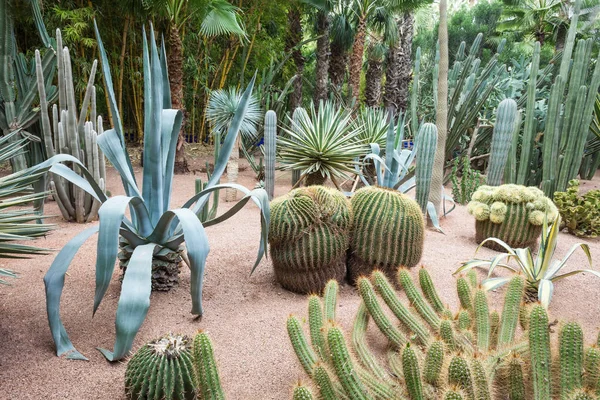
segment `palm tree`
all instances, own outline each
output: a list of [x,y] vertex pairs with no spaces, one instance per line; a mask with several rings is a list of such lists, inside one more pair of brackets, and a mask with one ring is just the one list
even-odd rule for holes
[[[186,22],[194,15],[201,21],[200,33],[206,37],[221,35],[231,35],[246,36],[238,21],[238,9],[227,1],[223,0],[148,0],[147,5],[149,9],[155,11],[166,18],[169,24],[169,33],[168,37],[169,47],[167,58],[171,95],[172,107],[184,111],[183,94],[183,59],[184,53],[182,37],[182,32]],[[184,150],[185,138],[183,124],[182,125],[176,150],[175,173],[189,172]]]
[[385,49],[380,39],[378,38],[372,38],[369,44],[367,54],[367,63],[368,63],[366,75],[365,100],[367,107],[376,107],[380,104],[381,98],[381,86],[383,74],[383,63],[385,56]]
[[305,58],[300,47],[299,46],[303,39],[302,14],[301,6],[297,1],[292,1],[289,7],[287,16],[288,20],[288,33],[286,37],[286,51],[291,51],[292,55],[292,59],[296,68],[296,78],[294,81],[294,89],[289,98],[289,107],[292,111],[301,106],[303,94],[303,75],[305,63]]
[[355,32],[352,23],[353,15],[353,11],[350,6],[350,0],[338,0],[335,5],[332,17],[332,21],[330,35],[331,41],[330,46],[331,52],[330,57],[329,76],[334,89],[340,92],[346,75],[348,63],[349,52],[352,47]]

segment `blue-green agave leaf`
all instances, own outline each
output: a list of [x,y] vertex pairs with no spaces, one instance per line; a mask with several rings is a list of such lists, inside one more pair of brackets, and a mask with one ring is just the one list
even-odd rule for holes
[[116,341],[112,352],[106,349],[97,348],[109,361],[116,361],[121,359],[127,355],[131,349],[133,341],[146,317],[150,304],[152,265],[152,259],[154,250],[157,245],[153,243],[148,244],[136,247],[132,255],[123,279],[121,293],[118,303],[115,323],[116,331]]
[[57,357],[67,353],[67,358],[71,359],[88,360],[83,355],[76,350],[69,338],[60,317],[60,301],[65,279],[65,275],[73,259],[77,252],[86,240],[98,231],[98,226],[93,226],[80,233],[68,242],[58,254],[51,265],[44,278],[45,291],[46,295],[46,305],[48,320],[51,332],[56,347]]
[[124,148],[122,147],[118,133],[115,129],[109,129],[97,137],[97,142],[104,154],[120,175],[127,195],[132,197],[134,196],[143,197],[137,186],[134,175],[128,164],[127,154],[124,152]]
[[163,182],[164,187],[163,194],[163,203],[164,207],[168,207],[171,198],[174,169],[174,165],[176,152],[176,148],[183,118],[183,114],[180,110],[168,109],[163,110],[161,136],[162,136],[161,145],[163,153],[162,161],[163,163],[163,173],[165,174]]

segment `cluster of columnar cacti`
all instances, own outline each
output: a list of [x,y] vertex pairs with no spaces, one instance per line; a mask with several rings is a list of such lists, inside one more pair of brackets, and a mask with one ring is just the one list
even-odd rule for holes
[[351,199],[353,218],[348,265],[349,278],[353,283],[361,274],[368,274],[375,269],[380,269],[393,276],[398,267],[413,267],[418,263],[422,255],[424,238],[424,219],[419,205],[407,196],[393,189],[377,187],[365,187],[358,190]]
[[506,163],[508,159],[509,153],[512,143],[512,137],[514,133],[518,119],[517,103],[511,99],[504,99],[498,106],[491,144],[490,153],[490,159],[487,176],[487,183],[491,186],[497,186],[501,185],[505,170]]
[[[313,382],[318,398],[327,400],[342,399],[450,399],[468,400],[491,399],[596,399],[600,394],[600,351],[595,345],[584,350],[582,329],[575,323],[564,324],[560,330],[557,355],[552,356],[547,312],[541,305],[535,305],[527,315],[529,330],[517,336],[517,327],[524,290],[524,279],[519,276],[513,277],[506,294],[501,314],[490,309],[485,291],[479,287],[473,273],[460,281],[467,287],[458,290],[462,308],[454,315],[441,302],[427,270],[419,270],[420,291],[407,270],[400,269],[397,280],[409,301],[409,306],[403,303],[384,273],[375,270],[370,277],[359,277],[358,286],[362,301],[356,315],[350,340],[345,337],[341,327],[335,320],[335,313],[326,314],[323,309],[332,309],[336,303],[333,292],[322,299],[315,295],[309,297],[308,321],[310,328],[310,343],[298,318],[292,315],[287,320],[287,330],[294,350],[303,368]],[[375,356],[367,342],[367,329],[370,319],[389,341],[386,366],[384,357]],[[338,288],[333,281],[328,287]]]
[[[548,223],[554,222],[558,215],[558,211],[552,200],[544,196],[543,192],[537,188],[511,184],[494,187],[485,185],[480,187],[473,195],[467,211],[475,217],[476,223],[476,240],[479,244],[488,238],[497,238],[516,248],[535,247],[542,230],[544,219],[547,218]],[[493,248],[499,248],[494,242],[487,241],[484,245]]]
[[135,353],[128,363],[125,375],[125,390],[128,399],[143,400],[149,399],[178,400],[223,400],[224,396],[210,340],[206,333],[200,331],[192,341],[188,336],[168,334],[145,345]]
[[276,279],[285,288],[298,293],[320,292],[329,279],[344,280],[346,272],[346,252],[348,248],[352,216],[349,202],[340,191],[322,186],[310,186],[308,187],[295,189],[271,202],[270,209],[269,243]]
[[[80,112],[77,110],[70,55],[68,48],[63,48],[60,30],[57,31],[58,93],[58,103],[52,107],[52,123],[49,116],[45,90],[45,81],[40,54],[36,50],[36,65],[43,135],[43,140],[48,158],[58,154],[68,154],[78,158],[93,176],[100,188],[104,190],[106,177],[104,156],[97,144],[97,136],[102,133],[102,118],[96,114],[96,95],[94,80],[98,61],[93,62]],[[73,220],[80,223],[96,220],[101,203],[83,190],[54,174],[50,183],[54,197],[64,219],[68,221]],[[74,172],[79,172],[79,168],[74,167]]]

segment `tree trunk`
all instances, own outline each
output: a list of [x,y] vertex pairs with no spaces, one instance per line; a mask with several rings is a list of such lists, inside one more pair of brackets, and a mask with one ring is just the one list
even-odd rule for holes
[[402,27],[400,43],[400,52],[398,85],[398,108],[404,112],[407,110],[409,97],[409,87],[412,77],[412,62],[411,58],[414,27],[414,17],[412,13],[408,11],[404,13],[403,20],[404,22]]
[[323,185],[327,179],[326,177],[322,175],[320,171],[317,171],[310,174],[306,175],[305,185],[308,186],[319,185]]
[[317,33],[320,37],[317,41],[317,46],[315,78],[315,86],[313,100],[317,107],[321,100],[326,100],[328,96],[329,59],[330,53],[330,43],[329,39],[330,23],[329,12],[319,11],[317,18]]
[[[167,59],[171,95],[172,107],[180,110],[185,114],[183,99],[183,46],[179,31],[173,25],[169,32],[169,45],[170,47]],[[175,164],[174,169],[175,173],[184,173],[189,172],[185,155],[185,151],[184,147],[185,143],[184,129],[185,123],[185,117],[181,128],[176,149]]]
[[303,83],[303,74],[305,62],[305,59],[300,48],[297,48],[303,37],[303,33],[300,8],[296,6],[291,6],[288,12],[288,20],[289,28],[288,35],[286,39],[286,50],[292,52],[292,56],[296,69],[296,78],[294,82],[294,89],[290,96],[290,110],[294,110],[302,105]]
[[[386,78],[384,96],[384,105],[386,109],[390,110],[395,114],[398,107],[397,101],[398,97],[398,87],[400,51],[401,44],[399,40],[395,45],[390,46],[386,62]],[[402,15],[397,21],[397,28],[400,33],[403,21]]]
[[358,101],[360,98],[360,80],[362,69],[364,50],[366,31],[366,25],[365,16],[361,15],[359,18],[356,30],[355,39],[353,45],[350,66],[350,72],[349,85],[353,95]]
[[447,4],[447,0],[440,0],[439,7],[440,12],[438,34],[440,58],[439,59],[439,68],[437,94],[436,125],[438,132],[437,146],[435,155],[430,187],[429,201],[433,203],[439,217],[441,217],[442,207],[442,188],[444,175],[445,153],[447,130],[448,87],[448,65],[449,61],[448,52]]
[[366,82],[365,93],[366,105],[369,107],[375,107],[379,106],[381,98],[381,84],[383,73],[382,58],[376,57],[369,57],[367,73],[366,74]]
[[343,84],[346,73],[346,69],[348,62],[348,53],[344,47],[340,44],[333,41],[330,46],[331,50],[329,71],[329,75],[332,85],[339,91]]

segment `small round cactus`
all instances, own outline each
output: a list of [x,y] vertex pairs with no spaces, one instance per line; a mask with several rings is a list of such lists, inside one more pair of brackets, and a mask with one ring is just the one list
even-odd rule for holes
[[186,336],[168,334],[143,346],[129,361],[125,375],[125,387],[127,398],[138,400],[155,398],[169,400],[173,399],[188,400],[196,399],[194,371],[192,357],[192,341]]
[[271,217],[269,231],[270,251],[277,281],[286,289],[299,293],[320,293],[331,278],[342,282],[346,272],[345,260],[349,242],[350,229],[352,220],[349,202],[342,193],[334,189],[321,186],[312,186],[293,190],[285,195],[271,201]]
[[[505,242],[510,246],[515,248],[536,247],[538,239],[541,234],[543,222],[546,217],[549,224],[554,222],[558,215],[558,211],[552,200],[544,196],[543,192],[537,188],[512,184],[508,184],[495,187],[482,185],[472,196],[472,200],[468,205],[468,210],[476,219],[476,239],[479,244],[488,238],[495,237]],[[493,249],[503,250],[496,242],[487,241],[484,245]]]
[[394,281],[399,267],[414,267],[419,261],[422,255],[424,238],[424,220],[419,205],[407,196],[395,190],[378,187],[364,187],[355,192],[351,200],[353,212],[353,231],[350,243],[350,255],[348,265],[349,281],[354,282],[361,275],[369,275],[373,270],[379,269]]

